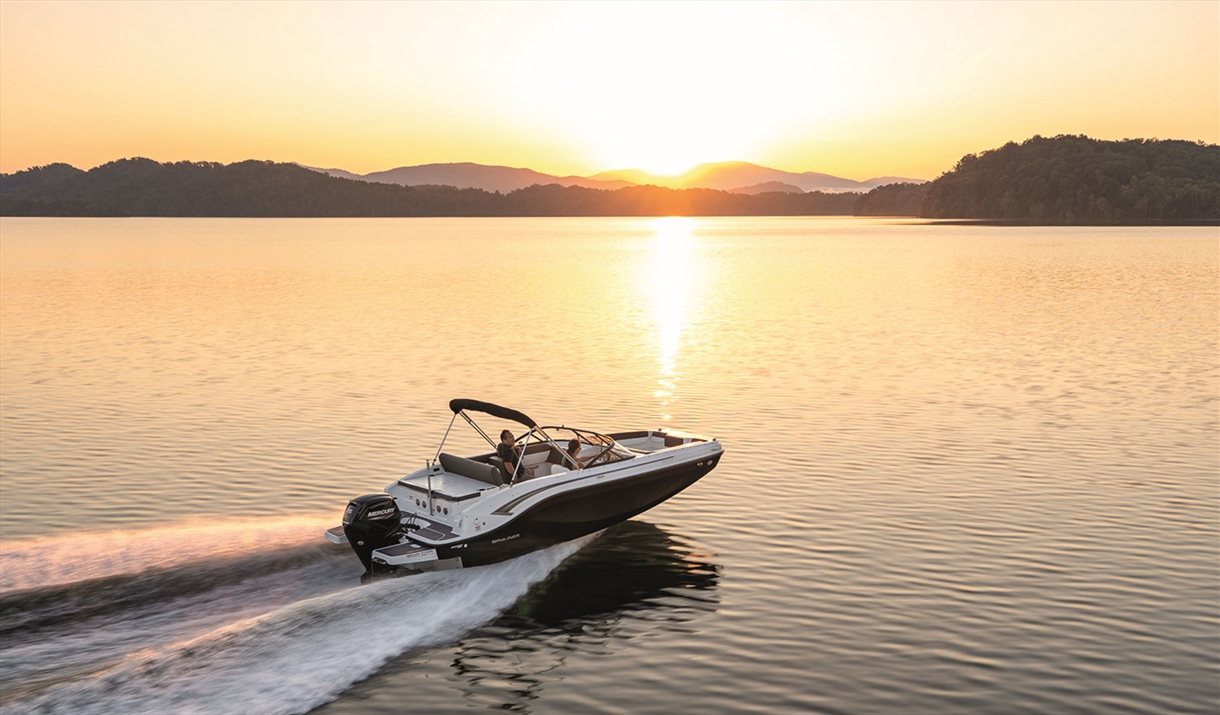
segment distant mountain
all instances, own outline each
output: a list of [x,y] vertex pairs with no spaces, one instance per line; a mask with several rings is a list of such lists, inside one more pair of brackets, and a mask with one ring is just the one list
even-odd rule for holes
[[321,168],[304,165],[298,163],[297,166],[334,177],[360,181],[367,181],[362,175],[356,174],[342,169],[334,168]]
[[466,162],[407,166],[361,175],[339,169],[312,169],[333,176],[376,183],[394,184],[406,186],[440,185],[505,193],[535,185],[557,185],[611,190],[630,186],[631,182],[616,180],[595,180],[577,176],[559,177],[524,168],[484,165]]
[[660,176],[636,169],[603,172],[590,177],[550,175],[525,168],[484,165],[466,162],[407,166],[362,175],[336,168],[303,167],[340,178],[408,186],[441,185],[505,193],[534,185],[557,185],[612,190],[634,185],[651,185],[669,188],[707,188],[740,193],[757,193],[761,191],[791,191],[791,187],[745,191],[753,187],[764,184],[785,184],[800,191],[820,191],[828,193],[865,192],[877,186],[894,183],[926,183],[922,180],[897,177],[879,177],[860,182],[815,172],[792,173],[744,162],[726,162],[700,165],[678,176]]
[[874,187],[884,186],[894,184],[913,184],[917,185],[929,183],[927,180],[919,179],[915,179],[893,176],[884,176],[871,178],[861,183],[866,185],[870,185]]
[[[588,179],[600,185],[633,182],[710,184],[724,188],[673,188],[657,185],[626,185],[613,190],[561,184],[554,177],[525,169],[459,164],[407,167],[364,177],[338,169],[321,170],[264,161],[163,163],[141,158],[119,160],[84,171],[60,162],[0,176],[0,216],[674,216],[913,215],[926,218],[997,219],[1038,224],[1125,224],[1220,221],[1220,146],[1191,141],[1134,139],[1109,141],[1066,135],[1049,138],[1039,137],[963,157],[954,168],[931,183],[884,177],[858,182],[813,172],[797,174],[739,162],[703,165],[679,177],[655,177],[640,171],[609,172]],[[457,188],[451,184],[498,175],[532,183],[516,190]],[[422,183],[410,186],[369,179],[392,174]],[[879,184],[867,194],[843,189]],[[807,191],[810,185],[824,186],[826,191]]]
[[857,181],[815,172],[793,173],[761,166],[746,162],[722,162],[699,165],[677,176],[659,176],[637,169],[609,171],[593,175],[590,179],[627,181],[638,184],[649,184],[671,188],[707,188],[732,191],[738,188],[754,186],[771,182],[777,182],[797,187],[802,191],[843,192],[865,192],[880,185],[892,183],[925,183],[925,180],[888,177]]
[[769,192],[804,193],[804,191],[798,186],[777,181],[771,181],[749,186],[733,188],[728,190],[731,193],[750,195]]
[[227,165],[211,162],[162,163],[140,158],[113,161],[85,172],[62,163],[0,175],[0,216],[215,216],[219,217],[410,216],[744,216],[849,215],[859,194],[793,193],[772,192],[748,195],[705,189],[678,190],[651,186],[628,186],[613,190],[551,184],[530,186],[505,193],[449,186],[407,186],[335,177],[297,165],[250,160]]

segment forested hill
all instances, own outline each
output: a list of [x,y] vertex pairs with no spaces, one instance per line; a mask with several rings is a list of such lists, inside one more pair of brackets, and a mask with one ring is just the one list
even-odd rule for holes
[[707,189],[673,189],[636,185],[615,190],[537,185],[506,193],[441,186],[398,186],[333,177],[292,164],[248,161],[227,165],[203,162],[160,163],[146,159],[124,159],[85,171],[60,163],[0,176],[0,215],[51,216],[221,216],[244,217],[378,216],[540,216],[917,215],[928,218],[996,219],[1055,224],[1114,224],[1165,221],[1220,221],[1220,146],[1173,140],[1101,141],[1082,136],[1036,137],[962,158],[954,168],[928,185],[893,184],[862,194],[764,192],[752,195]]
[[388,216],[601,216],[848,215],[860,194],[792,193],[776,192],[748,195],[708,189],[675,190],[650,186],[633,186],[611,191],[560,185],[534,186],[506,193],[438,186],[413,187],[373,183],[333,177],[291,164],[249,161],[227,165],[203,162],[160,163],[139,158],[115,161],[85,172],[61,163],[0,175],[0,216],[188,216],[265,217]]
[[1220,146],[1174,140],[1141,140],[1103,141],[1081,136],[1059,136],[1052,138],[1034,137],[1020,144],[1010,143],[997,149],[963,157],[953,169],[926,186],[926,192],[919,209],[919,216],[930,218],[971,218],[1021,220],[1035,223],[1070,224],[1113,224],[1163,221],[1220,220]]

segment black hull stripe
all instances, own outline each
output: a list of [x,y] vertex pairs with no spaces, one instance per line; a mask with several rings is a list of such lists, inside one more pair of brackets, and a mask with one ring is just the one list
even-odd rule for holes
[[[512,515],[512,509],[526,500],[550,490],[568,486],[579,482],[604,476],[612,472],[623,470],[640,465],[637,463],[633,463],[611,469],[608,469],[559,483],[551,484],[522,495],[508,502],[491,513],[499,515]],[[673,455],[666,455],[650,464],[662,462],[673,458]],[[635,477],[627,477],[621,480],[625,482]]]
[[436,547],[438,559],[461,558],[463,566],[475,566],[498,562],[592,533],[626,520],[663,502],[696,482],[712,469],[718,456],[695,463],[689,463],[660,472],[651,472],[603,485],[595,485],[576,491],[553,495],[507,524],[459,543]]

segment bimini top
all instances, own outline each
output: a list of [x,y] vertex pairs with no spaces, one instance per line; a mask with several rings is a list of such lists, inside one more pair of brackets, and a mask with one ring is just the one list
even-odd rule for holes
[[454,399],[449,402],[450,410],[455,414],[465,410],[469,410],[486,413],[504,419],[511,420],[532,428],[537,427],[536,421],[521,412],[491,403],[467,399]]

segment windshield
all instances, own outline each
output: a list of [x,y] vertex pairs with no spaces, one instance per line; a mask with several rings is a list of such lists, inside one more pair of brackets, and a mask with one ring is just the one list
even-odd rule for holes
[[546,426],[537,428],[538,438],[550,442],[561,450],[568,466],[583,468],[615,462],[635,457],[634,453],[616,442],[612,437],[596,432],[563,426]]

